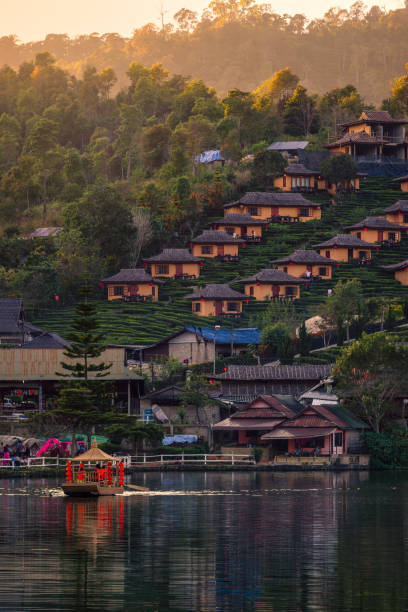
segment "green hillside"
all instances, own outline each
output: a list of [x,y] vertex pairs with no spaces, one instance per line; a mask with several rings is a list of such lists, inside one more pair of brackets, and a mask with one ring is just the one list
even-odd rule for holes
[[[169,281],[160,289],[160,301],[156,303],[109,303],[105,301],[98,302],[98,309],[103,330],[109,343],[141,344],[153,342],[186,325],[209,326],[215,324],[216,318],[203,318],[192,314],[190,302],[182,298],[196,286],[211,283],[231,283],[269,266],[269,260],[288,254],[295,249],[311,248],[313,244],[320,242],[341,231],[348,225],[360,220],[369,214],[379,214],[387,206],[404,196],[390,179],[376,179],[364,180],[360,194],[340,196],[334,206],[327,195],[316,195],[309,198],[323,203],[323,220],[300,224],[278,225],[269,227],[261,244],[248,245],[241,249],[241,260],[237,263],[224,263],[209,260],[205,262],[200,279],[194,284],[187,281]],[[321,303],[327,295],[327,290],[339,280],[357,278],[362,282],[365,295],[369,297],[378,296],[408,298],[408,287],[403,287],[393,279],[393,275],[382,270],[381,266],[408,258],[408,235],[403,235],[402,245],[396,248],[379,250],[374,256],[374,263],[370,267],[345,264],[334,270],[334,278],[330,281],[314,281],[309,291],[302,290],[301,297],[296,303],[296,309],[308,316],[315,314],[317,305]],[[69,330],[73,308],[44,311],[32,322],[39,326],[64,336]],[[252,301],[244,306],[244,313],[240,320],[220,320],[223,326],[247,326],[255,315],[263,311],[268,304]],[[238,290],[243,288],[238,284],[232,284]]]

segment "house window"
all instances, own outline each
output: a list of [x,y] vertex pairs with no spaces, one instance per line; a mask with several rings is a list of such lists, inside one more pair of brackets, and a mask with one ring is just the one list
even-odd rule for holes
[[231,311],[236,312],[239,310],[239,304],[236,302],[227,302],[227,311]]
[[123,296],[124,294],[124,287],[122,286],[115,286],[114,289],[114,295],[117,296]]
[[285,286],[285,295],[288,296],[292,296],[296,295],[296,291],[295,287],[291,286],[287,286],[286,288]]
[[225,230],[227,234],[232,235],[234,234],[235,228],[233,227],[226,227]]
[[304,217],[309,217],[309,209],[307,208],[302,208],[301,207],[299,216]]
[[169,265],[167,264],[160,264],[156,265],[156,273],[159,274],[168,274],[169,272]]
[[325,267],[319,267],[319,276],[326,276],[327,274],[327,268]]
[[156,290],[155,286],[152,286],[152,291],[151,289],[152,293],[152,296],[155,297],[155,290]]
[[284,266],[283,269],[284,273],[287,273],[288,271],[288,270],[287,266]]
[[286,187],[286,175],[283,175],[283,187]]
[[213,250],[213,247],[211,246],[205,245],[201,247],[201,252],[203,255],[208,254],[212,254]]
[[396,236],[395,232],[388,232],[388,239],[391,241],[396,241]]
[[334,446],[337,447],[342,447],[343,445],[343,433],[341,432],[337,432],[339,433],[335,433],[334,440]]
[[252,216],[257,216],[258,214],[258,208],[256,207],[249,207],[248,209],[248,213]]
[[252,286],[250,286],[249,293],[250,296],[253,296],[254,294],[254,287]]
[[404,214],[403,217],[403,221],[404,223],[408,223],[408,214]]
[[330,250],[326,250],[325,252],[325,256],[328,258],[330,258]]
[[201,303],[197,302],[198,303],[194,303],[194,312],[200,312],[201,310]]
[[357,232],[357,234],[356,234],[358,239],[361,239],[361,232]]

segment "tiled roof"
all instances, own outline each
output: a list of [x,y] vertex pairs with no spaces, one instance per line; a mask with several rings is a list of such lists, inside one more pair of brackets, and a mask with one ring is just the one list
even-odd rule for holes
[[157,284],[164,282],[153,278],[150,274],[148,274],[144,268],[134,268],[130,269],[122,269],[116,274],[110,277],[102,279],[103,282],[108,283],[112,283],[121,282],[126,283],[149,282],[153,282]]
[[41,349],[45,348],[50,349],[61,349],[69,346],[69,342],[57,334],[51,332],[43,331],[41,334],[35,337],[30,341],[23,344],[21,348],[30,349]]
[[212,429],[221,430],[268,430],[272,429],[283,422],[284,418],[256,418],[252,419],[242,418],[243,419],[230,417],[219,422],[214,425]]
[[342,145],[347,144],[352,144],[354,143],[359,144],[375,144],[384,143],[385,141],[379,138],[371,136],[364,131],[359,132],[348,133],[336,141],[325,145],[327,148],[331,148]]
[[191,254],[189,250],[185,248],[175,249],[177,248],[170,248],[168,249],[164,249],[161,253],[156,255],[149,258],[144,259],[145,262],[152,263],[158,262],[171,263],[176,263],[193,262],[200,263],[201,259]]
[[403,124],[408,123],[408,120],[404,119],[394,119],[388,111],[363,110],[359,118],[359,119],[341,124],[344,127],[361,124],[366,122],[383,123]]
[[234,244],[242,244],[246,241],[238,238],[235,238],[226,232],[221,230],[205,230],[202,234],[195,238],[190,242],[200,244],[212,244],[216,243],[227,244],[229,243]]
[[248,214],[240,213],[230,213],[221,218],[216,220],[215,223],[219,224],[230,225],[249,225],[247,224],[256,225],[263,225],[269,223],[265,220],[258,219],[253,217]]
[[209,284],[204,287],[191,294],[184,296],[186,300],[187,299],[198,299],[202,298],[211,299],[236,299],[243,300],[248,299],[246,295],[238,292],[229,287],[229,285],[225,284]]
[[292,418],[302,408],[302,404],[296,400],[293,396],[286,396],[285,398],[271,395],[261,395],[256,397],[248,408],[246,412],[250,413],[254,410],[262,410],[262,408],[251,408],[252,404],[260,400],[267,404],[269,407],[274,409],[275,413],[277,412],[287,418]]
[[295,380],[314,380],[318,381],[331,375],[332,371],[332,365],[294,365],[264,366],[230,365],[226,373],[214,375],[213,378],[220,380],[269,380],[267,381],[282,380],[288,381]]
[[270,261],[275,264],[290,263],[290,262],[297,263],[301,263],[309,265],[314,264],[333,264],[337,263],[335,260],[327,258],[319,254],[315,251],[311,250],[296,250],[289,255],[283,258]]
[[408,260],[405,260],[398,263],[393,264],[385,266],[381,266],[384,270],[392,272],[404,270],[406,267],[408,270]]
[[316,428],[298,427],[289,427],[287,423],[284,424],[269,432],[261,437],[262,440],[281,439],[288,439],[311,438],[329,435],[334,432],[337,428],[336,426],[332,426]]
[[361,221],[353,225],[347,227],[344,229],[350,230],[367,228],[370,229],[391,229],[400,230],[404,228],[396,224],[389,221],[386,218],[380,217],[369,216]]
[[297,277],[292,276],[280,270],[269,268],[271,269],[263,269],[254,275],[250,277],[241,280],[238,282],[245,283],[251,283],[255,282],[264,283],[275,283],[296,284],[300,284],[306,282],[305,280]]
[[0,333],[18,333],[22,331],[23,311],[23,306],[22,299],[16,298],[0,298]]
[[319,175],[319,171],[317,170],[311,170],[307,168],[303,164],[299,163],[292,163],[294,164],[290,164],[284,169],[284,174],[291,176],[292,175],[298,175],[305,176],[309,175],[313,176],[315,175]]
[[385,214],[386,213],[397,212],[408,212],[408,200],[398,200],[398,201],[384,209]]
[[404,182],[408,181],[408,175],[404,175],[406,176],[403,176],[393,179],[395,182]]
[[326,241],[318,244],[312,245],[316,248],[322,248],[335,246],[354,247],[363,247],[368,249],[375,248],[373,244],[364,241],[360,239],[356,236],[352,234],[339,234]]
[[235,202],[224,205],[224,208],[242,205],[257,206],[283,206],[287,205],[289,206],[320,207],[319,203],[312,202],[303,197],[300,193],[259,192],[248,192],[241,198]]

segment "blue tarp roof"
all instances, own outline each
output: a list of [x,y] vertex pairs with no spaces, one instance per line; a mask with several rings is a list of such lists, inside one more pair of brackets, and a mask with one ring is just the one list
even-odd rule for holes
[[259,344],[261,331],[256,328],[221,329],[216,332],[214,328],[191,327],[187,327],[188,330],[198,334],[207,340],[214,341],[214,335],[216,344],[231,344],[231,334],[233,334],[232,339],[233,343],[245,345],[254,344]]
[[210,150],[201,152],[200,156],[196,158],[196,162],[203,163],[210,163],[216,161],[224,161],[224,159],[221,154],[220,150],[219,149],[217,150]]

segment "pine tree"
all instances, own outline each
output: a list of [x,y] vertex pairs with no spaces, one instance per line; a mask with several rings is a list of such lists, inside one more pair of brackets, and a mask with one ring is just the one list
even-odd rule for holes
[[299,341],[298,345],[299,349],[300,356],[305,356],[309,355],[311,343],[311,335],[307,331],[305,321],[303,321],[299,329]]
[[72,455],[75,455],[75,440],[79,427],[84,428],[87,432],[89,445],[93,426],[105,421],[106,413],[109,409],[108,390],[108,384],[100,379],[108,375],[110,368],[112,364],[97,363],[93,361],[102,355],[105,347],[102,342],[103,335],[98,332],[98,327],[96,307],[88,301],[89,290],[84,289],[85,301],[77,304],[71,332],[66,336],[70,343],[63,355],[73,363],[61,362],[62,369],[67,373],[56,373],[60,376],[71,379],[60,385],[57,407],[52,414],[72,431]]

